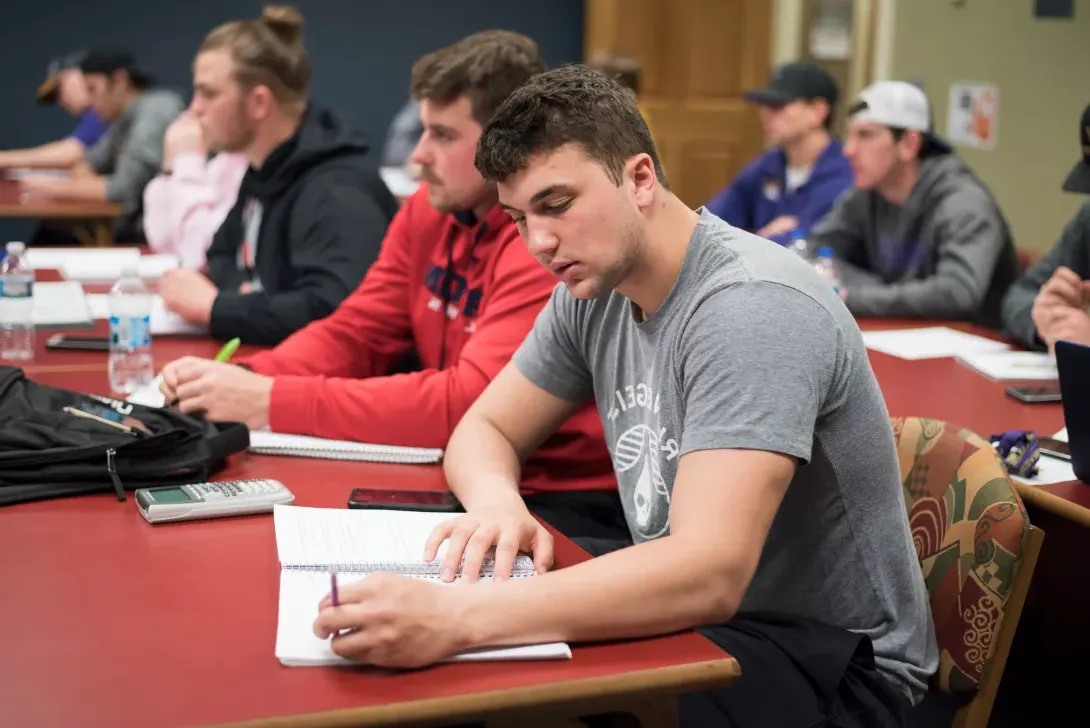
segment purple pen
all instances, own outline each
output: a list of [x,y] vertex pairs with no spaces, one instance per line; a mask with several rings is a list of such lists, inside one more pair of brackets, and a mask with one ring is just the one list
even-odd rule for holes
[[338,587],[337,580],[337,571],[335,567],[330,569],[331,587],[331,603],[333,607],[338,607],[339,605]]

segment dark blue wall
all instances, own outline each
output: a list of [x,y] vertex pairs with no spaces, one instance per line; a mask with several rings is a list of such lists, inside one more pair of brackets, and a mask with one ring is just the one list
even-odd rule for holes
[[[583,0],[551,0],[537,3],[514,0],[299,0],[293,3],[306,17],[306,42],[313,64],[312,99],[333,106],[360,125],[377,149],[381,147],[390,119],[407,100],[410,66],[417,57],[470,33],[489,28],[514,29],[535,38],[548,65],[580,60],[582,48]],[[0,110],[0,148],[28,146],[60,138],[72,128],[74,122],[59,109],[38,107],[34,102],[34,90],[43,77],[49,58],[77,48],[98,45],[125,45],[164,82],[183,91],[187,100],[191,87],[190,62],[201,39],[213,27],[226,20],[260,15],[261,3],[241,0],[184,0],[180,2],[159,2],[152,0],[60,0],[32,2],[23,0],[7,3],[0,24]],[[0,220],[0,241],[25,237],[29,226]]]

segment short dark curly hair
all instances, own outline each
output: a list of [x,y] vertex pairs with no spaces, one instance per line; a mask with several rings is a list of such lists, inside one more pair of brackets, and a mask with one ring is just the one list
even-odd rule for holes
[[559,67],[532,77],[505,100],[485,127],[479,140],[474,165],[487,180],[501,181],[522,170],[533,155],[557,149],[568,143],[579,144],[589,156],[603,165],[610,178],[619,186],[625,164],[635,155],[645,153],[651,157],[659,183],[666,187],[666,181],[650,131],[638,108],[633,91],[581,63]]
[[483,126],[489,120],[505,98],[532,75],[545,69],[535,41],[514,31],[488,30],[472,34],[450,45],[423,56],[415,62],[412,69],[411,92],[416,100],[427,100],[444,104],[451,102],[463,94],[469,97],[474,119]]

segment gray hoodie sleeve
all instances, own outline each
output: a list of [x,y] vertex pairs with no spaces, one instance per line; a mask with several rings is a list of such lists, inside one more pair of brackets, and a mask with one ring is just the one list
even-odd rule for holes
[[931,213],[936,217],[935,232],[938,242],[938,258],[934,274],[923,279],[890,283],[843,283],[847,290],[846,305],[858,317],[888,317],[954,319],[971,319],[978,315],[986,296],[993,273],[1001,252],[1007,243],[1006,228],[998,211],[984,190],[974,185],[966,185],[948,194]]
[[1058,242],[1009,289],[1003,300],[1001,312],[1004,329],[1025,345],[1044,348],[1038,336],[1031,314],[1033,305],[1039,290],[1061,266],[1067,267],[1084,279],[1090,278],[1090,202],[1081,208],[1064,229]]
[[867,284],[881,285],[881,279],[860,266],[859,262],[865,256],[864,239],[866,228],[866,195],[854,188],[850,188],[837,199],[829,212],[814,228],[809,237],[809,242],[814,253],[820,247],[832,248],[841,285],[845,287]]
[[167,128],[184,108],[179,97],[172,94],[161,93],[141,100],[141,106],[128,134],[119,151],[115,167],[107,179],[107,196],[110,200],[135,207],[148,183],[155,177],[161,166],[165,133]]

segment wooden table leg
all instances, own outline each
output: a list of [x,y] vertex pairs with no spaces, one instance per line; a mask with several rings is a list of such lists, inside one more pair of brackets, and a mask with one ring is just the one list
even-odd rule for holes
[[97,220],[92,223],[93,237],[95,247],[105,247],[110,245],[112,241],[112,232],[110,222],[103,220]]

